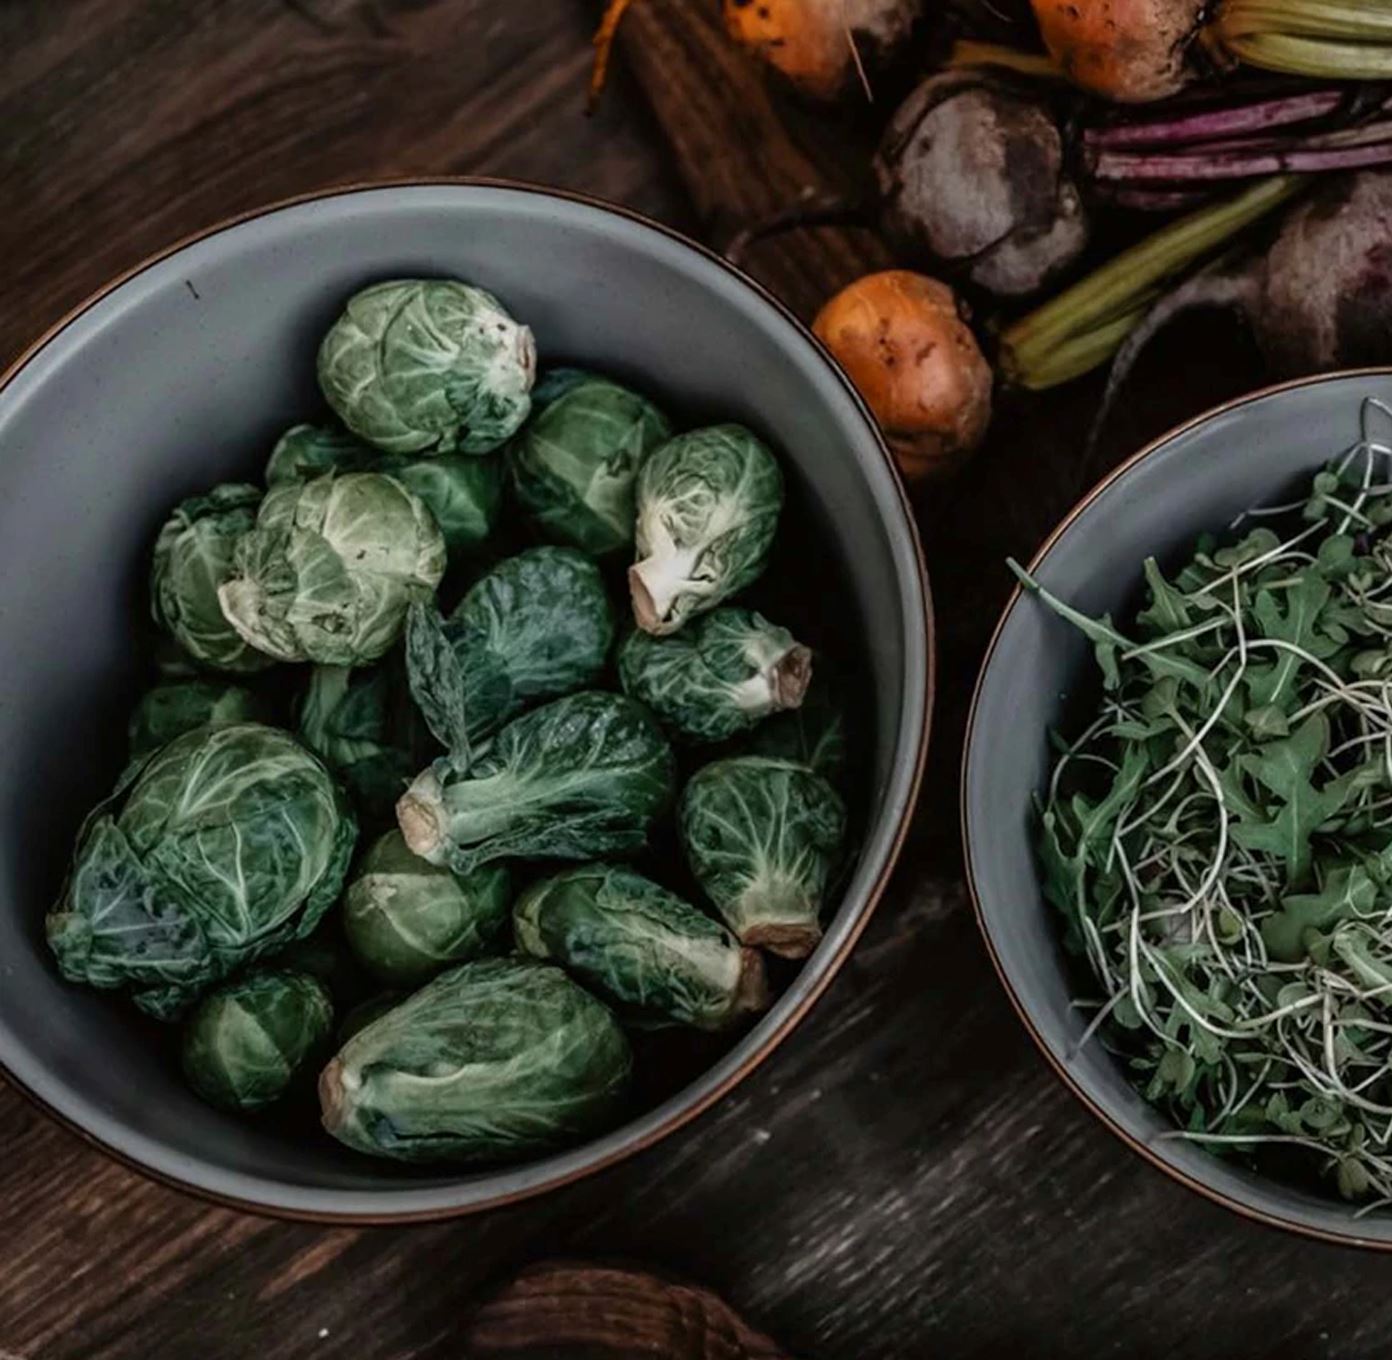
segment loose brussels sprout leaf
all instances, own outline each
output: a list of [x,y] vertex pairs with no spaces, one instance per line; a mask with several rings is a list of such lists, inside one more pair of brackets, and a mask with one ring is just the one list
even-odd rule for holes
[[364,815],[373,820],[392,820],[394,805],[432,750],[431,738],[409,693],[402,653],[398,647],[376,665],[356,668],[325,666],[313,668],[298,707],[298,727],[301,738],[337,774]]
[[136,705],[128,724],[129,754],[132,759],[145,756],[177,737],[204,725],[254,721],[262,717],[262,704],[251,692],[243,688],[213,680],[186,680],[158,685],[147,692]]
[[414,1162],[495,1162],[537,1155],[596,1133],[616,1116],[629,1081],[632,1057],[626,1038],[607,1008],[555,967],[530,960],[488,959],[464,964],[441,975],[352,1037],[320,1076],[320,1093],[324,1126],[337,1139],[363,1153]]
[[413,608],[408,625],[406,655],[413,697],[438,740],[458,757],[535,701],[558,696],[594,683],[601,673],[615,632],[612,611],[598,567],[587,557],[572,549],[542,546],[502,561],[474,584],[446,623],[430,605]]
[[650,452],[672,436],[667,418],[642,396],[606,379],[590,376],[570,384],[538,410],[509,445],[508,464],[515,496],[527,522],[539,537],[601,555],[627,548],[634,540],[634,491],[638,470]]
[[276,443],[265,470],[265,480],[268,487],[311,481],[329,472],[342,473],[365,471],[381,456],[379,451],[339,427],[297,424],[286,431]]
[[723,740],[758,723],[769,714],[799,706],[811,673],[811,653],[785,629],[774,625],[753,611],[726,605],[700,617],[678,635],[660,638],[636,629],[619,649],[618,668],[624,691],[652,708],[664,722],[690,741],[705,742]]
[[183,1038],[182,1065],[189,1084],[208,1103],[228,1111],[257,1111],[279,1099],[327,1043],[333,1029],[333,1006],[326,988],[313,976],[295,971],[257,970],[214,990],[201,1001],[189,1019]]
[[126,777],[111,798],[96,809],[80,832],[73,866],[59,903],[46,920],[47,938],[65,978],[99,988],[133,991],[137,1005],[164,1019],[177,1014],[202,992],[235,969],[310,933],[340,892],[356,836],[356,824],[332,777],[320,762],[282,731],[256,724],[203,727],[171,741]]
[[806,957],[821,938],[820,916],[826,884],[845,833],[845,812],[841,799],[822,777],[794,762],[751,756],[717,761],[699,770],[685,787],[678,813],[680,834],[691,869],[704,891],[741,942],[790,958]]
[[848,762],[847,720],[841,685],[830,677],[828,668],[818,656],[814,661],[812,677],[801,704],[792,710],[774,715],[755,729],[750,742],[751,753],[789,760],[805,765],[835,784],[844,776]]
[[727,424],[681,434],[660,447],[642,464],[637,483],[635,540],[637,560],[628,572],[635,617],[640,628],[655,634],[673,633],[694,615],[710,609],[750,584],[763,572],[783,502],[783,477],[773,453],[748,430],[738,425]]
[[396,453],[486,453],[502,445],[526,419],[535,372],[535,349],[531,331],[515,321],[492,294],[457,280],[387,280],[354,295],[319,347],[318,378],[326,400],[348,429],[384,451]]
[[447,869],[430,864],[409,851],[399,831],[393,830],[374,842],[359,867],[344,897],[344,927],[353,950],[365,967],[382,981],[400,987],[414,987],[444,969],[489,951],[505,930],[511,898],[510,874],[503,866],[486,866],[458,879]]
[[217,591],[226,619],[251,646],[276,659],[334,665],[362,665],[380,658],[400,635],[408,605],[432,595],[445,570],[445,549],[438,526],[422,501],[393,478],[373,473],[355,473],[273,488],[264,498],[255,528],[238,542],[232,574]]
[[426,505],[438,524],[448,551],[453,554],[475,553],[485,545],[496,527],[502,503],[504,472],[501,456],[442,455],[437,457],[411,459],[388,456],[379,461],[376,469],[395,477]]
[[583,983],[644,1020],[661,1020],[717,1031],[768,1005],[768,993],[762,958],[756,950],[742,948],[717,922],[641,874],[622,866],[588,863],[533,884],[518,901],[513,913],[515,940],[520,952],[559,963]]
[[152,617],[196,663],[216,669],[239,672],[255,671],[271,664],[272,658],[252,648],[223,614],[218,593],[232,572],[236,545],[254,526],[262,495],[260,488],[247,484],[224,484],[204,495],[187,499],[178,505],[159,533],[153,556],[150,597]]
[[466,771],[444,758],[420,775],[398,805],[398,819],[407,844],[417,855],[465,874],[502,857],[583,859],[639,849],[645,844],[649,827],[671,802],[676,766],[670,747],[648,710],[624,697],[592,691],[562,698],[520,717],[501,730],[486,752]]

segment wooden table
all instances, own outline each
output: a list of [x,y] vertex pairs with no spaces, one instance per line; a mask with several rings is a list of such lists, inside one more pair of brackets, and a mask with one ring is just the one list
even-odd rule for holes
[[[544,1254],[629,1258],[708,1282],[798,1355],[861,1360],[881,1356],[1231,1357],[1384,1355],[1392,1335],[1392,1260],[1308,1243],[1248,1224],[1179,1188],[1126,1152],[1046,1074],[991,974],[960,886],[954,787],[964,705],[990,622],[1005,592],[1004,553],[1025,553],[1100,468],[1081,466],[1075,434],[1097,392],[1085,385],[1046,406],[1005,402],[990,445],[959,480],[921,496],[921,516],[941,619],[942,687],[930,780],[895,884],[851,962],[794,1038],[715,1112],[654,1151],[563,1193],[492,1216],[409,1230],[326,1229],[278,1223],[210,1207],[129,1174],[0,1088],[0,1354],[30,1360],[222,1360],[344,1354],[359,1360],[453,1358],[470,1302],[487,1283]],[[597,119],[580,116],[591,13],[577,0],[3,0],[0,11],[0,362],[111,275],[184,233],[242,209],[316,186],[389,174],[493,172],[581,188],[700,231],[701,193],[688,200],[643,97],[621,72]],[[1256,369],[1240,335],[1183,331],[1153,356],[1103,462],[1172,420],[1254,382]]]

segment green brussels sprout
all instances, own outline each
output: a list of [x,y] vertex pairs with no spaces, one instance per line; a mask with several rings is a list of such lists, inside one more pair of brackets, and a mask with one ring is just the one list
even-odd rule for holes
[[264,476],[268,487],[311,481],[327,473],[367,472],[381,456],[380,452],[347,431],[335,426],[319,426],[301,423],[289,428],[276,443],[267,464]]
[[720,741],[754,725],[773,712],[798,708],[810,677],[811,653],[785,629],[772,624],[754,611],[726,605],[700,617],[679,635],[662,638],[634,629],[619,650],[618,667],[623,691],[651,707],[660,718],[685,738],[698,742]]
[[355,293],[321,344],[318,356],[318,380],[329,405],[347,428],[377,448],[394,453],[486,453],[502,445],[526,420],[535,373],[535,349],[531,330],[515,321],[492,294],[458,280],[387,280]]
[[439,528],[421,500],[393,478],[373,473],[355,473],[278,486],[265,495],[254,528],[238,542],[232,573],[217,591],[226,619],[251,646],[276,659],[335,665],[361,665],[381,658],[400,634],[409,604],[432,595],[445,570],[445,551]]
[[385,983],[412,988],[449,966],[486,953],[505,930],[511,898],[510,874],[503,866],[485,866],[462,878],[411,853],[398,830],[379,837],[364,857],[345,894],[343,908],[344,928],[353,951],[365,967]]
[[637,560],[628,572],[635,618],[642,630],[659,635],[675,632],[691,617],[712,608],[751,583],[763,572],[783,502],[783,479],[777,462],[770,450],[748,430],[733,423],[681,434],[660,447],[642,464],[637,481],[635,535]]
[[586,370],[568,366],[558,366],[546,370],[539,375],[531,393],[531,414],[534,415],[581,383],[589,381],[597,376]]
[[541,538],[601,555],[630,547],[634,537],[634,489],[639,467],[653,450],[672,436],[668,419],[644,397],[602,377],[582,377],[557,393],[553,382],[546,401],[508,446],[508,465],[515,498],[532,530]]
[[408,847],[424,858],[465,875],[500,857],[583,859],[642,848],[652,824],[671,802],[675,778],[675,757],[654,718],[639,704],[618,695],[589,691],[553,701],[513,721],[499,732],[483,756],[465,771],[446,757],[419,775],[398,805],[398,819]]
[[364,667],[321,666],[313,668],[296,710],[300,738],[335,772],[366,818],[391,820],[396,802],[433,748],[429,733],[409,693],[401,648],[396,648],[380,663]]
[[591,560],[573,549],[541,546],[502,561],[474,584],[446,623],[429,604],[411,609],[406,642],[407,668],[415,701],[438,740],[458,756],[537,700],[555,697],[594,683],[602,671],[614,632],[612,611],[599,570]]
[[553,966],[531,960],[487,959],[463,964],[439,976],[352,1037],[323,1071],[319,1086],[324,1127],[336,1138],[362,1153],[414,1162],[482,1162],[514,1160],[547,1152],[597,1132],[617,1115],[631,1074],[631,1053],[625,1035],[607,1008]]
[[59,902],[46,921],[47,938],[65,978],[97,988],[132,991],[137,1005],[160,1018],[170,1018],[231,971],[310,933],[339,895],[356,837],[356,823],[335,782],[321,763],[283,731],[251,723],[200,728],[175,739],[125,776],[111,797],[93,811],[79,833],[74,862]]
[[205,995],[191,1014],[183,1036],[182,1066],[190,1086],[208,1103],[229,1111],[254,1111],[278,1101],[328,1042],[333,1028],[333,1007],[327,989],[315,978],[299,971],[256,970]]
[[845,834],[845,811],[841,799],[825,779],[795,762],[746,755],[718,761],[699,769],[686,786],[678,810],[679,830],[690,868],[703,890],[741,942],[790,958],[805,958],[821,938],[820,916],[826,885]]
[[643,1019],[668,1021],[709,1030],[723,1029],[768,1005],[768,992],[762,957],[756,950],[741,947],[722,926],[669,891],[627,867],[588,863],[535,883],[519,898],[513,913],[515,942],[522,953],[559,963],[588,987]]
[[340,1046],[369,1025],[399,1005],[404,998],[404,994],[398,991],[388,990],[377,994],[358,1003],[345,1014],[339,1026],[337,1038]]
[[188,498],[177,506],[159,533],[153,555],[150,595],[152,617],[195,662],[214,669],[238,672],[258,671],[272,663],[272,658],[252,648],[223,614],[219,591],[232,572],[237,542],[254,527],[263,492],[250,484],[224,484],[201,496]]
[[810,681],[800,706],[775,714],[755,729],[749,744],[752,754],[789,760],[805,765],[834,784],[844,777],[848,761],[847,719],[840,686],[830,678],[829,670],[820,657],[815,657]]
[[433,458],[410,459],[388,456],[376,463],[377,470],[393,476],[424,502],[440,528],[447,550],[452,554],[473,554],[483,547],[495,530],[501,509],[504,474],[502,456],[441,455]]
[[190,679],[161,684],[147,691],[137,704],[128,722],[129,755],[133,759],[147,755],[180,735],[207,724],[222,724],[255,721],[263,716],[261,702],[247,689],[218,681]]

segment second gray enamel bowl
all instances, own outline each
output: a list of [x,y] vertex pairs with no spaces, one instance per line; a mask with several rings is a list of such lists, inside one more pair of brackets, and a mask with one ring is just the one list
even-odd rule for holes
[[[1086,1106],[1137,1151],[1179,1181],[1228,1207],[1269,1223],[1344,1242],[1392,1248],[1392,1215],[1356,1218],[1350,1205],[1283,1185],[1212,1156],[1192,1143],[1164,1137],[1173,1127],[1132,1089],[1121,1068],[1096,1041],[1079,1048],[1087,1017],[1071,1005],[1072,989],[1053,910],[1042,900],[1036,871],[1032,795],[1044,786],[1050,763],[1048,730],[1077,724],[1069,700],[1097,694],[1090,646],[1072,627],[1017,590],[1005,610],[983,666],[969,724],[963,775],[963,824],[969,877],[986,943],[1012,1002],[1050,1064]],[[1316,378],[1259,393],[1200,417],[1148,447],[1098,486],[1046,541],[1029,566],[1044,587],[1090,614],[1124,618],[1135,605],[1144,557],[1154,555],[1167,570],[1183,561],[1201,531],[1220,532],[1246,508],[1281,502],[1325,462],[1358,439],[1360,404],[1369,397],[1392,403],[1391,370]]]
[[[520,186],[478,182],[386,186],[326,194],[249,216],[164,254],[89,303],[25,356],[0,384],[0,805],[0,1064],[12,1081],[61,1119],[128,1163],[187,1188],[264,1212],[393,1222],[499,1204],[573,1179],[664,1137],[745,1076],[795,1025],[844,960],[879,896],[903,838],[922,767],[930,707],[931,633],[926,582],[908,505],[873,422],[844,377],[803,327],[759,289],[714,256],[618,209]],[[761,431],[778,448],[816,560],[836,563],[843,601],[834,614],[848,649],[863,655],[874,711],[862,849],[817,950],[766,1016],[689,1084],[604,1137],[539,1163],[471,1175],[444,1167],[415,1172],[348,1153],[325,1136],[296,1141],[269,1124],[227,1118],[196,1100],[126,1004],[61,983],[43,942],[42,917],[56,893],[79,819],[116,777],[124,720],[142,677],[130,626],[141,605],[149,542],[172,504],[220,480],[257,475],[276,433],[320,408],[312,364],[318,340],[350,293],[376,279],[450,274],[483,282],[535,330],[543,358],[586,363],[650,390],[694,422],[733,418]]]

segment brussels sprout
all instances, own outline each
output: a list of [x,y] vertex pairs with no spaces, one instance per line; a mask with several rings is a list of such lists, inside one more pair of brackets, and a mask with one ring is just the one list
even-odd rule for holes
[[367,852],[344,896],[344,927],[353,950],[366,968],[386,983],[404,987],[416,986],[448,966],[486,953],[504,931],[511,899],[510,876],[503,866],[485,866],[461,878],[412,854],[399,832],[394,830],[379,838]]
[[357,833],[352,814],[324,765],[283,732],[256,723],[199,728],[169,743],[124,778],[111,798],[94,810],[80,832],[74,863],[59,903],[46,921],[47,938],[65,978],[98,988],[130,990],[144,1010],[168,1019],[232,970],[310,933],[339,894]]
[[146,755],[187,732],[209,723],[221,724],[254,721],[262,716],[260,701],[247,689],[213,680],[185,680],[157,685],[146,693],[137,704],[128,722],[129,754],[133,758]]
[[671,437],[671,427],[665,416],[644,397],[604,378],[588,377],[567,385],[538,411],[509,445],[508,464],[515,497],[528,523],[539,537],[601,555],[628,547],[634,540],[634,488],[639,468],[651,451]]
[[547,369],[539,375],[531,393],[531,414],[535,415],[578,385],[593,379],[596,375],[586,370],[568,366],[558,366]]
[[607,999],[646,1018],[665,1020],[711,1030],[724,1028],[768,1005],[768,991],[761,954],[741,947],[724,928],[685,901],[630,868],[591,863],[567,870],[533,885],[516,903],[513,920],[516,944],[523,953],[557,962]]
[[268,461],[264,476],[268,487],[311,481],[329,472],[342,473],[366,471],[381,457],[380,452],[339,427],[297,424],[286,431],[277,442]]
[[387,456],[378,461],[377,469],[396,478],[425,503],[437,522],[449,553],[465,554],[479,551],[491,536],[497,524],[502,502],[504,471],[501,456],[443,455],[431,458],[410,459]]
[[631,1055],[626,1038],[607,1008],[555,967],[531,960],[487,959],[464,964],[441,975],[351,1038],[320,1076],[320,1094],[324,1126],[336,1138],[360,1152],[414,1162],[514,1160],[564,1146],[599,1130],[617,1114],[630,1077]]
[[487,453],[504,443],[526,419],[535,371],[535,349],[531,331],[515,321],[492,294],[458,280],[387,280],[355,294],[321,344],[318,356],[318,381],[329,404],[348,429],[382,450],[395,453]]
[[223,484],[202,496],[190,498],[178,505],[160,531],[153,554],[150,600],[153,617],[197,663],[220,670],[245,672],[270,666],[272,658],[252,648],[225,617],[219,601],[220,588],[232,573],[236,543],[253,528],[263,492],[250,484]]
[[333,1029],[333,1007],[327,990],[315,977],[295,971],[257,970],[214,990],[199,1003],[189,1019],[183,1038],[182,1065],[188,1082],[205,1101],[225,1110],[252,1111],[279,1100],[328,1040]]
[[314,667],[298,707],[298,727],[301,738],[337,774],[361,810],[369,818],[391,820],[395,803],[433,749],[429,733],[409,693],[401,650],[397,648],[377,665],[354,668],[330,666]]
[[788,632],[748,609],[726,606],[700,617],[678,636],[658,638],[639,630],[632,632],[619,650],[618,667],[623,691],[646,704],[681,735],[693,741],[720,741],[752,726],[771,713],[799,706],[810,677],[811,653]]
[[404,998],[404,994],[397,991],[384,991],[357,1004],[349,1010],[340,1023],[337,1037],[340,1046],[369,1025],[399,1005]]
[[699,770],[685,787],[678,813],[680,833],[690,867],[704,891],[741,942],[790,958],[806,957],[821,938],[819,918],[827,881],[845,832],[845,811],[840,797],[822,777],[795,762],[752,756],[717,761]]
[[431,605],[412,609],[407,632],[407,667],[414,699],[439,741],[458,756],[536,700],[555,697],[595,682],[602,670],[614,633],[612,612],[599,571],[591,560],[573,549],[542,546],[506,559],[477,581],[445,624]]
[[651,824],[671,802],[676,767],[671,749],[648,710],[625,697],[592,691],[564,697],[518,718],[502,729],[481,758],[466,772],[444,758],[419,775],[398,806],[398,819],[408,847],[434,864],[448,864],[461,875],[501,857],[583,859],[642,848]]
[[232,574],[217,591],[226,618],[246,641],[263,653],[284,661],[309,661],[332,665],[360,665],[380,658],[399,636],[409,603],[431,596],[444,573],[445,549],[438,527],[422,501],[393,478],[373,473],[355,473],[273,488],[264,498],[255,528],[238,542]]
[[660,447],[643,464],[637,480],[635,540],[638,561],[628,570],[635,617],[639,626],[654,635],[675,632],[690,617],[710,609],[754,581],[763,571],[783,502],[782,474],[772,452],[750,432],[739,425],[727,424],[681,434]]
[[750,743],[751,753],[789,760],[806,765],[834,784],[844,776],[848,760],[847,720],[840,684],[833,680],[821,657],[815,657],[810,682],[800,705],[789,711],[776,714],[755,728]]

